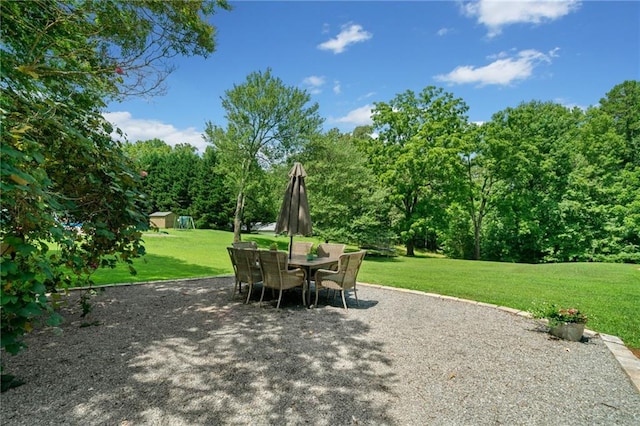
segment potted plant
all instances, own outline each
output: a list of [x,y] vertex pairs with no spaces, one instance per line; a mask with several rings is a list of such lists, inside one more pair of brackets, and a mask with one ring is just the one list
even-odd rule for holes
[[581,341],[587,319],[585,314],[578,309],[574,308],[563,308],[556,305],[546,305],[544,308],[534,311],[534,317],[548,319],[549,333],[564,340],[575,341]]

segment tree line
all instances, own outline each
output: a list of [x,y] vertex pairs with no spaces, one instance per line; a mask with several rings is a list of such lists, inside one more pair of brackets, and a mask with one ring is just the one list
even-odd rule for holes
[[291,162],[300,160],[305,166],[314,233],[323,239],[372,246],[402,243],[411,256],[416,248],[440,251],[453,258],[522,262],[607,261],[640,262],[640,83],[628,80],[612,88],[597,105],[586,109],[570,108],[551,102],[530,101],[495,113],[489,123],[469,123],[465,101],[432,85],[417,93],[408,90],[389,101],[373,103],[373,125],[359,127],[347,134],[334,129],[322,133],[316,106],[305,92],[285,85],[269,71],[252,73],[245,82],[226,92],[223,102],[228,122],[226,129],[207,122],[205,137],[210,143],[202,157],[188,144],[172,148],[159,140],[131,142],[124,149],[148,174],[143,183],[155,210],[169,210],[194,217],[199,228],[234,229],[239,240],[240,229],[251,230],[254,224],[275,221]]

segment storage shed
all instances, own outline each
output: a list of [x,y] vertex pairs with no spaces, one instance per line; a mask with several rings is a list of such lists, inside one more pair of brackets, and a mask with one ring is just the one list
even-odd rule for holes
[[151,226],[154,227],[154,226],[160,229],[173,228],[177,217],[177,215],[170,211],[168,212],[156,212],[151,214],[150,217]]

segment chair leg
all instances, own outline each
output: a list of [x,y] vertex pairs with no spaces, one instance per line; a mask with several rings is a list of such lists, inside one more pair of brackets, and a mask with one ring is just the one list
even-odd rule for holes
[[263,284],[263,286],[260,299],[259,301],[259,305],[261,308],[262,304],[262,303],[264,295],[265,290],[265,286]]
[[357,290],[355,286],[355,284],[353,288],[354,294],[354,295],[356,299],[357,306],[359,306],[359,302],[357,294]]
[[282,288],[280,288],[278,300],[277,304],[276,309],[279,309],[280,301],[281,303],[282,292],[283,292]]
[[[305,283],[303,283],[302,298],[303,302],[303,306],[307,306],[307,291],[309,291],[309,300],[310,298],[310,286],[307,290],[307,284]],[[310,303],[310,300],[309,301]]]
[[327,288],[326,293],[327,304],[334,300],[336,295],[336,290]]
[[249,283],[248,290],[247,299],[246,297],[245,304],[248,304],[252,293],[253,287],[252,283]]
[[316,282],[315,289],[315,299],[314,306],[316,306],[317,308],[318,302],[319,287],[317,283]]
[[348,309],[345,298],[345,291],[344,288],[341,292],[343,304],[345,309]]

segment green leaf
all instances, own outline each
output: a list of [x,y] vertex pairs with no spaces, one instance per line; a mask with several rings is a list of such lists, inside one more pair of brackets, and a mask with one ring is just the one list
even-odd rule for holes
[[49,316],[49,317],[46,322],[47,325],[54,327],[56,327],[63,323],[64,319],[59,313],[55,312]]
[[42,315],[43,311],[43,309],[37,303],[33,302],[28,302],[25,306],[18,310],[18,314],[23,317],[25,318],[29,318]]

